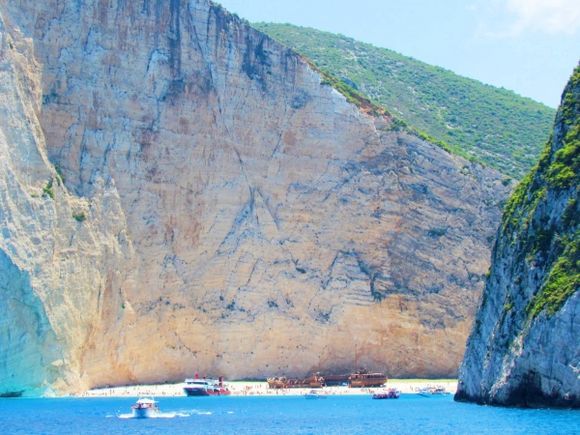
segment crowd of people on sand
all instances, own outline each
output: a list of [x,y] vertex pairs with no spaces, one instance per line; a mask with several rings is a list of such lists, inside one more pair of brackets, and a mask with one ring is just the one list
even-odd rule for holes
[[[78,397],[135,397],[139,396],[172,397],[185,396],[182,383],[172,384],[125,386],[94,389],[79,394]],[[267,382],[230,382],[226,384],[233,396],[263,396],[267,395],[280,396],[303,395],[309,392],[311,388],[293,388],[269,389]],[[457,382],[453,380],[441,381],[436,384],[427,381],[407,380],[389,380],[385,387],[396,388],[403,393],[417,393],[426,388],[441,388],[450,393],[455,393]],[[372,394],[382,391],[384,387],[372,388],[350,388],[346,386],[335,386],[318,389],[320,395],[335,395]]]

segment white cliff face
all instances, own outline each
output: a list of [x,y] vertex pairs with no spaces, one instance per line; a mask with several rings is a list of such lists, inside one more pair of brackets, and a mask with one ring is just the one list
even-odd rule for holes
[[[64,353],[77,356],[66,368],[77,377],[68,383],[69,389],[106,384],[180,379],[195,370],[235,378],[307,373],[313,370],[348,370],[356,364],[388,371],[389,375],[443,376],[455,373],[489,261],[489,249],[506,189],[495,172],[473,165],[413,136],[392,130],[389,119],[368,117],[328,85],[300,58],[207,1],[98,1],[70,2],[19,0],[0,4],[13,29],[33,41],[36,71],[25,74],[38,80],[37,107],[30,117],[40,121],[34,148],[42,157],[33,183],[40,197],[27,199],[51,212],[50,219],[37,219],[23,206],[13,212],[29,221],[50,222],[52,234],[67,247],[70,275],[64,278],[53,270],[55,246],[46,258],[36,254],[36,245],[27,247],[36,260],[18,265],[25,274],[35,269],[51,277],[37,280],[25,294],[40,295],[49,281],[56,302],[39,301],[56,337],[71,337],[60,342]],[[55,201],[40,196],[47,181],[56,176],[44,152],[64,172],[65,186],[55,184]],[[6,143],[6,152],[25,154],[19,135]],[[20,223],[22,235],[13,240],[24,248],[32,233]],[[71,218],[76,206],[88,211],[82,224]],[[12,167],[20,177],[24,169]]]
[[578,180],[578,150],[580,107],[580,68],[577,68],[563,95],[562,104],[556,118],[554,133],[538,166],[519,186],[508,203],[492,258],[492,266],[460,372],[460,381],[456,399],[501,405],[522,406],[549,406],[580,407],[580,350],[579,346],[580,316],[579,292],[580,276],[578,268],[580,257],[578,219],[580,215]]
[[9,22],[2,11],[0,18],[0,169],[0,347],[0,393],[41,393],[51,388],[57,389],[78,388],[83,352],[82,348],[101,312],[104,295],[118,280],[113,264],[129,259],[130,249],[118,196],[113,186],[104,186],[101,180],[91,199],[72,196],[63,186],[57,173],[47,159],[44,136],[38,119],[41,99],[41,67],[34,60],[31,41],[23,37]]

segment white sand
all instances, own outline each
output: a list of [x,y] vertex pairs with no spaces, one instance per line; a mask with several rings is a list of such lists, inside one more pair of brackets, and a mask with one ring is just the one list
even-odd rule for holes
[[[352,388],[341,386],[318,389],[319,394],[332,395],[351,395],[370,394],[381,391],[387,388],[397,388],[403,393],[416,393],[420,388],[429,387],[442,387],[450,393],[455,393],[457,386],[457,380],[449,379],[434,380],[422,379],[393,379],[388,381],[385,387],[377,388]],[[128,386],[94,389],[81,393],[76,397],[139,397],[143,396],[166,397],[174,397],[185,396],[183,389],[185,383],[175,384],[147,385]],[[312,389],[306,388],[274,389],[269,389],[266,382],[237,382],[225,382],[233,396],[249,396],[304,395]]]

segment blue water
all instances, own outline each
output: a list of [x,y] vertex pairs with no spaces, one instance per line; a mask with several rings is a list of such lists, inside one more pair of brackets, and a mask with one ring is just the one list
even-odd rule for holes
[[302,397],[249,397],[159,398],[159,406],[167,418],[139,420],[118,417],[130,412],[130,406],[136,400],[129,398],[55,399],[0,399],[0,434],[196,434],[396,434],[451,433],[486,434],[580,434],[580,411],[510,409],[455,403],[450,396],[430,397],[403,395],[399,400],[373,400],[367,396],[353,396],[329,397],[323,400],[307,400]]

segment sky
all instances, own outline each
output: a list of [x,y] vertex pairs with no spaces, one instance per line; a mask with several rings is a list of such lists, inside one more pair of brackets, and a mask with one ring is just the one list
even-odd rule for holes
[[216,0],[230,11],[252,22],[259,21],[289,23],[342,34],[381,47],[388,48],[417,59],[493,85],[509,89],[553,107],[557,107],[565,84],[580,59],[580,0]]

